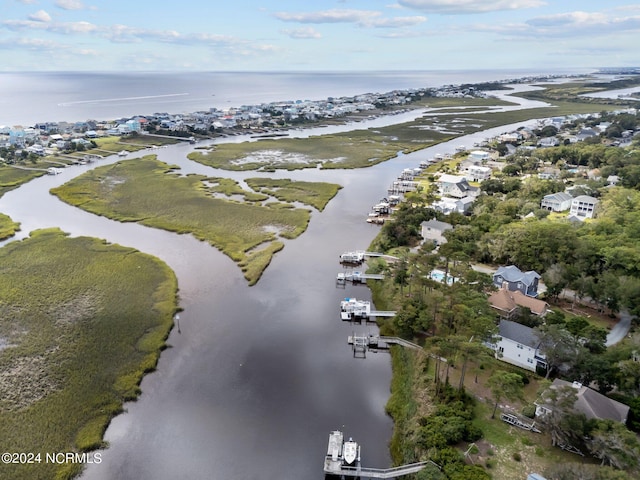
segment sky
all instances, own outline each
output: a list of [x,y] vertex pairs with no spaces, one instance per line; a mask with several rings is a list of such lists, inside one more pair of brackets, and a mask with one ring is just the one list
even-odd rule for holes
[[39,71],[360,71],[518,69],[548,70],[573,68],[627,67],[640,65],[640,3],[620,0],[303,0],[0,0],[0,72]]

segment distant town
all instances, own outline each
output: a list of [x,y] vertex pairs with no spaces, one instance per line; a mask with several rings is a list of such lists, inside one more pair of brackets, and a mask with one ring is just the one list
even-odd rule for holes
[[345,121],[358,115],[360,119],[402,111],[412,103],[430,97],[469,98],[486,98],[491,96],[491,90],[501,89],[503,84],[542,82],[572,76],[568,75],[543,75],[475,84],[447,85],[441,87],[391,91],[386,93],[367,93],[350,97],[329,97],[323,101],[293,100],[225,108],[211,108],[205,111],[177,114],[164,112],[103,121],[91,120],[72,122],[43,122],[28,126],[12,126],[0,125],[0,146],[13,151],[5,160],[11,163],[12,158],[27,158],[30,154],[42,156],[64,151],[80,151],[90,148],[92,139],[109,136],[122,136],[143,132],[179,137],[210,138],[228,135],[253,134],[268,134],[289,128],[315,124],[324,121]]

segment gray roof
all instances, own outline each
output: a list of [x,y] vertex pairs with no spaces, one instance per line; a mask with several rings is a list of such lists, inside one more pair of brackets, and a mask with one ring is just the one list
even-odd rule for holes
[[587,195],[581,195],[576,197],[572,200],[575,202],[591,203],[595,204],[598,203],[598,199],[594,197]]
[[513,265],[508,266],[500,266],[493,276],[502,276],[502,278],[509,282],[521,282],[528,286],[533,284],[535,279],[542,278],[537,272],[533,271],[522,272],[519,268]]
[[433,219],[428,221],[424,221],[421,223],[421,227],[425,227],[443,232],[450,229],[454,229],[452,225],[448,223],[436,220],[437,219]]
[[512,340],[523,345],[526,345],[533,348],[537,348],[540,343],[532,328],[526,326],[509,320],[501,320],[499,326],[499,335],[504,338]]
[[567,386],[576,388],[577,398],[574,408],[584,414],[589,419],[609,419],[621,422],[626,422],[629,410],[628,406],[607,397],[587,387],[580,384],[574,384],[563,380],[555,379],[551,387],[555,388]]
[[558,193],[549,194],[544,196],[543,199],[548,201],[551,200],[555,200],[559,202],[562,202],[572,200],[573,198],[572,196],[565,192],[556,192]]

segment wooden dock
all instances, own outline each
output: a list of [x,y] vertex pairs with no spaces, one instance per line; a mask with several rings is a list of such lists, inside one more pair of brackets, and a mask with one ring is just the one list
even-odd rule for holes
[[357,265],[361,264],[369,257],[377,257],[384,258],[390,260],[398,260],[398,257],[393,256],[378,252],[373,252],[361,250],[355,250],[353,251],[347,251],[340,255],[340,263],[347,264]]
[[[385,479],[398,477],[418,472],[429,464],[433,465],[440,470],[438,465],[431,461],[420,462],[384,469],[362,467],[360,463],[360,447],[350,439],[349,442],[345,442],[343,433],[337,430],[330,433],[327,451],[324,461],[324,473],[326,474],[344,477],[377,478]],[[357,458],[351,459],[352,463],[348,463],[349,456],[347,446],[349,444],[357,446]]]
[[412,342],[396,337],[391,337],[375,335],[358,335],[354,334],[348,337],[348,342],[352,347],[354,357],[366,358],[366,352],[369,350],[376,351],[385,350],[389,350],[392,345],[398,345],[415,350],[422,350],[421,346]]
[[341,272],[337,273],[336,282],[339,285],[343,285],[348,282],[356,284],[366,283],[367,280],[384,280],[384,274],[368,274],[357,271],[345,273]]

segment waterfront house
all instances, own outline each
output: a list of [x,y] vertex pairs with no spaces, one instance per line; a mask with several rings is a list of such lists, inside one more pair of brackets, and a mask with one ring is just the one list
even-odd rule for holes
[[474,182],[481,182],[485,180],[490,178],[492,174],[491,168],[485,166],[469,165],[464,167],[463,168],[464,177],[467,181]]
[[481,164],[489,160],[490,158],[490,153],[483,150],[475,150],[469,153],[468,159],[474,162],[476,162],[476,164]]
[[586,195],[579,195],[573,199],[571,204],[570,211],[570,216],[575,216],[579,218],[594,218],[596,215],[596,207],[599,202],[596,198]]
[[544,196],[541,202],[541,208],[551,211],[559,212],[569,210],[573,201],[573,197],[567,193],[563,192],[556,192],[558,193],[549,194]]
[[447,174],[443,174],[436,181],[439,189],[440,195],[445,196],[452,197],[460,199],[469,196],[477,196],[480,190],[476,187],[471,187],[465,177],[461,176]]
[[493,274],[493,283],[497,288],[501,288],[506,285],[507,289],[510,291],[519,291],[525,295],[532,297],[537,297],[538,293],[538,284],[541,277],[537,272],[533,271],[522,272],[519,268],[513,265],[508,266],[500,266],[497,271]]
[[472,205],[476,198],[468,196],[463,198],[457,198],[443,197],[439,200],[432,203],[431,208],[446,215],[455,212],[465,214],[471,211]]
[[[585,386],[578,382],[570,382],[558,379],[555,379],[549,388],[552,389],[566,389],[571,388],[575,389],[576,399],[572,409],[577,413],[584,414],[587,419],[606,420],[612,420],[622,423],[626,423],[629,411],[629,407],[626,405],[605,396]],[[535,402],[536,408],[536,416],[546,415],[552,411],[552,406],[543,399],[548,396],[543,393],[542,398]]]
[[446,238],[444,236],[444,232],[453,229],[452,225],[448,223],[439,221],[435,219],[427,221],[423,221],[421,224],[421,235],[424,241],[430,241],[434,242],[436,246],[440,245],[447,242]]
[[534,372],[538,369],[546,369],[547,366],[544,355],[540,349],[541,342],[532,328],[526,326],[513,321],[501,320],[499,324],[499,336],[491,341],[489,345],[495,352],[496,357],[500,360],[525,369]]

